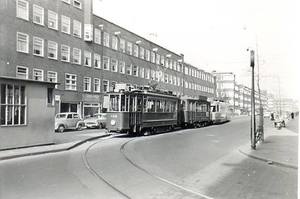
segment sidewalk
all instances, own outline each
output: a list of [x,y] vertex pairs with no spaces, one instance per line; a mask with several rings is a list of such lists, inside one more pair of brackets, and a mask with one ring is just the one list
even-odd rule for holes
[[263,161],[271,165],[277,165],[295,169],[298,169],[298,134],[289,130],[286,128],[282,128],[279,130],[275,128],[265,130],[264,142],[259,142],[256,146],[256,150],[251,150],[251,144],[245,145],[240,147],[239,151],[243,154],[249,157],[259,160]]
[[6,150],[0,151],[0,161],[3,160],[11,159],[21,157],[36,155],[50,153],[65,151],[71,150],[72,149],[88,141],[99,138],[108,136],[111,134],[107,133],[107,130],[105,129],[98,130],[100,129],[96,130],[86,131],[69,131],[62,133],[55,133],[54,138],[54,144],[52,145],[39,146],[16,149]]

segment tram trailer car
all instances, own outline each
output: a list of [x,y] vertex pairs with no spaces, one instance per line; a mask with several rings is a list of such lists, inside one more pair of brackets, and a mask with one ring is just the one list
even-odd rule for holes
[[108,101],[107,119],[106,126],[109,131],[130,134],[141,134],[148,135],[163,130],[170,130],[178,125],[178,110],[180,99],[169,92],[153,91],[147,88],[137,89],[132,89],[128,84],[116,84],[116,87],[113,92],[109,92],[106,97],[106,101]]
[[218,124],[230,121],[231,117],[231,112],[229,108],[230,106],[231,105],[227,102],[226,102],[219,100],[215,100],[211,102],[211,123],[214,124]]
[[192,98],[186,97],[181,97],[180,119],[180,121],[179,122],[182,128],[195,127],[195,128],[209,125],[211,122],[210,117],[211,119],[210,110],[210,102],[207,101],[207,97],[201,96],[199,96],[199,99]]

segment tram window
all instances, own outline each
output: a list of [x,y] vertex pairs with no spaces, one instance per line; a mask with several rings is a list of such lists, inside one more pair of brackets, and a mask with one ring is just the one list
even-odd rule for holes
[[205,104],[203,105],[202,106],[202,112],[207,112],[207,105]]
[[184,101],[182,101],[182,108],[183,110],[187,110],[186,106],[186,102]]
[[216,106],[211,106],[211,112],[216,112]]
[[143,112],[148,112],[147,102],[147,98],[144,98],[143,103]]
[[166,101],[165,113],[166,112],[171,112],[171,106],[170,101]]
[[155,112],[155,109],[154,100],[148,99],[147,104],[147,112]]
[[126,111],[126,106],[125,99],[125,95],[121,95],[121,111]]
[[193,111],[193,102],[190,102],[189,105],[189,110],[192,111]]
[[142,98],[141,97],[137,97],[137,111],[142,111]]
[[156,108],[157,112],[161,112],[159,113],[164,112],[165,106],[165,101],[163,100],[158,100],[156,101],[157,109]]
[[119,111],[120,96],[118,95],[111,95],[110,98],[110,107],[109,105],[110,111]]
[[134,96],[131,96],[130,99],[129,111],[132,112],[136,110],[134,100],[135,99]]

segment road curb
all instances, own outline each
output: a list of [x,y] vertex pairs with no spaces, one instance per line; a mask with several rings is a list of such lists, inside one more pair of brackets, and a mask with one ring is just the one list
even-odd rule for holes
[[240,149],[239,148],[239,152],[242,153],[242,154],[254,159],[259,160],[265,162],[266,162],[271,165],[276,165],[284,167],[298,170],[298,166],[291,165],[279,162],[278,162],[264,158],[252,155],[249,154],[244,152]]
[[[107,134],[106,134],[89,138],[83,140],[75,143],[76,144],[71,144],[70,146],[66,146],[61,148],[53,149],[44,149],[46,150],[40,149],[42,150],[34,152],[30,152],[19,154],[15,154],[9,155],[2,157],[0,157],[0,161],[5,160],[13,159],[23,157],[39,155],[53,153],[61,152],[66,151],[68,151],[77,147],[81,145],[86,142],[101,138],[110,136],[111,134],[109,133]],[[58,146],[59,148],[59,145],[55,145],[55,144],[51,146]]]

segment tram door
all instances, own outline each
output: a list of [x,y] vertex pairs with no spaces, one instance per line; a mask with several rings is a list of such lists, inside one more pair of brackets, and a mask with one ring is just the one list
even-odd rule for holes
[[142,126],[142,105],[143,99],[142,101],[142,96],[130,96],[130,127],[133,131],[134,132],[139,132],[141,130]]
[[191,101],[189,103],[189,118],[191,122],[195,122],[196,115],[195,108],[195,102]]

